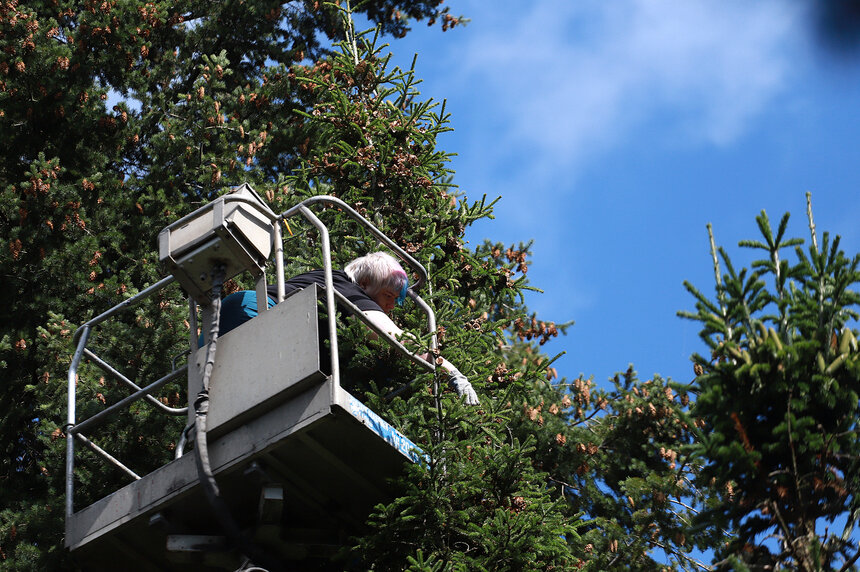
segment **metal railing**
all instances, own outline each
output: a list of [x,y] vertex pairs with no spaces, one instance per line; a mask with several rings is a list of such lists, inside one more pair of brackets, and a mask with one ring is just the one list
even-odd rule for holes
[[[176,278],[168,276],[80,326],[72,338],[76,347],[68,373],[68,412],[66,428],[66,518],[74,514],[74,491],[75,439],[104,460],[135,480],[142,478],[129,467],[90,440],[84,433],[96,427],[132,404],[143,399],[167,416],[187,415],[188,407],[170,408],[150,394],[187,373],[188,364],[176,368],[154,382],[141,387],[108,363],[87,346],[95,328],[114,316],[137,305],[173,283]],[[332,400],[340,385],[340,374],[336,325],[336,301],[397,350],[427,371],[436,371],[433,362],[424,360],[391,335],[372,324],[357,307],[333,288],[330,240],[328,229],[308,207],[318,205],[333,207],[348,215],[367,230],[394,253],[410,269],[418,276],[418,280],[409,288],[408,295],[426,315],[431,357],[437,346],[435,314],[432,309],[416,292],[429,279],[423,266],[346,203],[334,197],[322,195],[307,199],[272,219],[278,302],[283,301],[285,288],[281,222],[300,214],[319,231],[324,268],[326,304],[331,355]],[[88,418],[78,421],[76,417],[76,386],[79,365],[84,358],[134,392]],[[190,328],[196,331],[196,303],[189,298]],[[196,343],[196,334],[189,335],[189,343]],[[183,223],[189,217],[184,217],[170,226]]]

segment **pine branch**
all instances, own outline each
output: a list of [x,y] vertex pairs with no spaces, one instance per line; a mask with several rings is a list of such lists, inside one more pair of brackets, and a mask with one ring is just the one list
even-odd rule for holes
[[807,214],[809,226],[813,248],[816,253],[818,252],[818,243],[817,239],[816,228],[813,217],[811,199],[811,192],[806,192],[807,208]]
[[662,549],[669,554],[671,554],[694,565],[703,570],[711,571],[715,569],[694,558],[689,556],[673,547],[667,545],[657,540],[649,539],[648,542]]
[[732,329],[727,320],[727,311],[723,287],[719,262],[717,255],[717,249],[715,243],[712,225],[708,222],[707,227],[710,246],[710,252],[712,257],[717,295],[722,316],[725,321],[727,339],[733,339],[733,334]]

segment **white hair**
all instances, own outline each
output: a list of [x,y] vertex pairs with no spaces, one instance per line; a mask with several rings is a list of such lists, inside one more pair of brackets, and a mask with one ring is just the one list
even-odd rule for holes
[[408,282],[407,274],[396,259],[392,256],[384,252],[377,251],[352,260],[343,270],[352,281],[360,285],[368,295],[373,296],[385,287],[399,294]]

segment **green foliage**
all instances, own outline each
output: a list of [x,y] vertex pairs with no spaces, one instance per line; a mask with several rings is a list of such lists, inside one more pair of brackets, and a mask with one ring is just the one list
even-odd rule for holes
[[[687,389],[658,377],[641,383],[629,369],[607,392],[581,377],[568,384],[540,348],[569,325],[542,321],[524,305],[531,243],[465,245],[468,225],[492,214],[493,200],[467,201],[457,192],[440,137],[452,127],[443,103],[421,100],[415,70],[390,69],[379,37],[404,35],[415,20],[427,19],[447,29],[464,22],[435,0],[373,0],[354,8],[379,25],[375,32],[357,34],[343,22],[338,2],[88,0],[0,0],[0,267],[5,287],[0,294],[0,367],[6,384],[0,395],[0,479],[0,561],[4,570],[73,568],[61,544],[67,379],[76,327],[158,280],[155,239],[160,229],[236,184],[249,181],[278,213],[309,196],[332,193],[347,202],[425,265],[431,276],[421,295],[436,309],[440,352],[470,378],[480,393],[481,407],[465,407],[444,382],[398,359],[383,344],[367,343],[361,326],[343,324],[342,333],[349,388],[428,452],[429,463],[414,466],[394,485],[401,494],[369,516],[367,533],[345,548],[357,568],[426,570],[695,569],[690,549],[716,546],[723,529],[690,527],[695,511],[713,500],[697,467],[695,419],[687,414]],[[716,305],[701,297],[709,332],[742,331],[744,317],[773,306],[774,320],[840,329],[851,281],[829,279],[839,259],[829,255],[803,254],[818,279],[798,282],[780,260],[782,298],[770,305],[761,297],[758,276],[741,275]],[[101,326],[91,348],[137,384],[150,383],[170,370],[188,341],[185,305],[177,287]],[[150,403],[141,402],[89,436],[143,474],[169,459],[184,418],[166,422]],[[84,361],[77,382],[78,417],[93,415],[129,394],[129,387]],[[79,449],[76,504],[79,508],[128,481],[127,476],[101,465],[92,453]],[[336,266],[377,247],[376,241],[335,208],[319,213],[332,232]],[[288,274],[321,266],[316,229],[292,220],[283,237]],[[824,366],[815,379],[843,392],[852,386],[839,375],[857,370],[852,351],[842,359],[845,334],[839,333],[836,352],[795,342],[798,360],[820,351]],[[790,423],[774,424],[774,435],[813,434],[805,404],[796,404]],[[394,311],[394,319],[421,340],[421,315],[408,306]],[[851,455],[850,443],[809,438],[806,450]],[[156,398],[172,407],[187,400],[179,383],[166,385]],[[728,333],[738,352],[749,349]],[[836,480],[821,472],[825,490]],[[812,388],[822,401],[833,392]],[[408,388],[391,399],[391,389]]]
[[[296,110],[311,109],[312,100],[296,81],[292,68],[298,62],[315,61],[328,53],[330,40],[344,37],[338,7],[323,3],[160,1],[113,0],[77,2],[4,0],[0,5],[0,219],[0,271],[5,279],[0,299],[0,364],[5,386],[0,398],[0,433],[4,449],[0,461],[0,560],[4,569],[58,569],[70,566],[61,545],[67,373],[77,326],[157,280],[161,271],[156,266],[155,238],[160,228],[233,184],[247,180],[261,185],[275,205],[283,205],[283,185],[274,184],[293,167],[300,152],[315,146],[315,137]],[[185,305],[175,303],[175,292],[144,305],[101,331],[95,350],[138,384],[154,381],[186,342]],[[143,403],[103,429],[96,443],[135,461],[132,467],[143,474],[166,460],[182,422],[154,422],[152,406]],[[369,2],[358,10],[378,19],[383,33],[403,35],[413,20],[436,18],[449,29],[452,18],[432,1]],[[79,416],[99,411],[128,394],[128,387],[84,364],[77,389]],[[95,463],[86,450],[80,454],[79,506],[126,482],[126,477]],[[166,386],[159,398],[176,406],[181,387]]]
[[[511,315],[489,315],[486,301],[519,299],[522,284],[511,279],[512,270],[485,248],[472,253],[463,247],[463,232],[470,223],[491,213],[484,201],[468,204],[451,191],[448,155],[436,150],[437,136],[449,129],[443,105],[418,101],[413,70],[388,70],[372,37],[359,34],[351,45],[296,77],[317,92],[318,104],[307,114],[308,126],[324,143],[309,149],[296,173],[286,178],[288,188],[301,197],[321,190],[345,199],[429,268],[430,284],[423,295],[436,306],[440,351],[479,387],[484,379],[491,380],[503,357],[504,329],[512,324]],[[399,484],[403,493],[389,505],[379,506],[370,520],[371,532],[357,542],[354,553],[374,569],[397,570],[420,566],[442,569],[512,570],[562,568],[572,561],[566,538],[575,538],[575,524],[565,519],[565,508],[546,486],[546,477],[532,464],[534,438],[512,439],[509,429],[515,416],[508,400],[486,397],[480,408],[464,407],[447,388],[440,397],[426,390],[435,386],[430,378],[403,371],[401,381],[415,388],[411,394],[388,401],[372,390],[365,393],[372,407],[415,440],[430,457],[428,466],[415,465]],[[336,245],[338,261],[342,263],[366,249],[371,241],[336,213],[325,213],[327,225],[350,240]],[[285,247],[306,265],[319,265],[319,261],[306,255],[315,235],[297,224]],[[350,365],[378,374],[378,350],[355,338],[356,356]],[[390,387],[397,374],[388,366],[385,375],[366,382],[372,388]],[[395,318],[419,335],[419,316],[405,311]],[[521,392],[539,371],[534,369],[528,377],[513,382]],[[353,45],[364,45],[357,58]]]
[[[856,560],[857,548],[849,533],[857,523],[860,401],[860,361],[853,323],[860,297],[853,288],[860,279],[860,255],[849,259],[839,248],[839,237],[832,240],[826,232],[818,242],[810,206],[808,210],[812,244],[804,251],[801,239],[785,239],[789,214],[783,216],[775,234],[764,211],[756,219],[764,241],[741,241],[740,246],[764,251],[765,257],[753,263],[751,269],[736,271],[725,250],[712,248],[717,281],[716,300],[711,300],[691,285],[685,285],[696,298],[697,311],[680,314],[703,323],[702,338],[712,350],[711,356],[694,355],[698,376],[693,384],[697,397],[692,414],[705,420],[697,450],[707,463],[698,479],[706,485],[713,484],[720,494],[699,518],[700,525],[721,526],[737,531],[735,539],[722,552],[744,561],[752,569],[783,565],[802,570],[831,569]],[[821,523],[845,518],[845,533],[823,532]],[[795,261],[782,259],[782,250],[794,246]],[[728,272],[720,275],[717,253]]]
[[[429,446],[427,450],[433,460],[428,467],[414,466],[404,494],[390,505],[380,507],[370,520],[375,532],[360,540],[357,549],[377,570],[401,570],[407,565],[414,546],[419,546],[446,569],[469,570],[543,570],[563,567],[571,561],[566,538],[576,536],[575,527],[565,523],[558,502],[550,499],[542,475],[534,470],[528,459],[534,452],[531,445],[514,440],[506,443],[482,430],[480,438],[463,447],[464,435]],[[469,417],[468,412],[454,409],[461,417]]]
[[568,503],[570,515],[581,514],[589,518],[587,526],[580,531],[583,541],[574,551],[594,570],[663,570],[668,562],[681,571],[701,569],[693,549],[713,546],[715,542],[710,530],[693,530],[690,522],[708,499],[708,491],[693,485],[698,468],[692,453],[694,422],[687,414],[688,395],[675,384],[658,376],[641,382],[631,367],[622,375],[616,375],[612,381],[614,389],[606,390],[596,386],[592,379],[578,378],[571,383],[543,384],[525,398],[520,433],[539,431],[539,458]]
[[[529,367],[516,380],[500,369],[507,327],[525,314],[514,309],[525,283],[512,276],[526,267],[522,250],[511,249],[507,262],[487,249],[472,252],[464,247],[463,235],[470,222],[490,215],[492,204],[462,202],[453,189],[447,154],[437,149],[437,137],[450,128],[443,104],[419,100],[413,70],[388,70],[376,39],[343,31],[337,7],[325,3],[229,2],[29,2],[26,8],[11,0],[0,6],[2,30],[0,203],[3,231],[0,264],[11,285],[3,291],[2,363],[7,384],[2,396],[3,472],[0,556],[4,569],[65,568],[72,566],[61,544],[66,379],[76,326],[158,279],[154,240],[160,228],[236,183],[251,181],[277,211],[320,191],[341,196],[429,267],[432,279],[424,297],[436,306],[442,352],[480,386],[485,378],[511,396],[524,393],[545,368]],[[343,332],[356,350],[350,364],[367,372],[357,392],[428,450],[433,462],[427,467],[415,467],[401,484],[405,493],[370,519],[370,535],[356,540],[358,558],[377,568],[450,569],[560,569],[575,560],[568,546],[577,544],[576,523],[533,462],[535,438],[511,436],[512,405],[487,397],[483,409],[464,408],[449,389],[431,396],[434,380],[393,362],[378,344],[359,344],[355,330]],[[99,328],[91,349],[137,384],[149,383],[167,371],[189,338],[179,291],[168,291]],[[184,419],[165,423],[150,404],[142,402],[88,436],[142,474],[167,461]],[[437,18],[444,30],[461,22],[432,1],[367,2],[359,9],[380,22],[380,32],[402,36],[411,19]],[[80,367],[76,391],[78,419],[95,414],[129,394],[129,387],[86,362]],[[103,465],[86,449],[77,451],[76,506],[81,507],[128,481],[126,476]],[[335,236],[337,265],[376,246],[336,211],[321,213]],[[284,238],[291,272],[319,266],[315,232],[298,222]],[[174,407],[186,400],[180,383],[166,386],[157,398]],[[399,526],[411,513],[433,519],[438,528]],[[390,389],[408,381],[413,392],[387,402],[382,396]],[[419,317],[405,310],[395,318],[418,333]],[[328,52],[321,40],[346,38],[341,50]],[[528,323],[511,331],[530,332]]]

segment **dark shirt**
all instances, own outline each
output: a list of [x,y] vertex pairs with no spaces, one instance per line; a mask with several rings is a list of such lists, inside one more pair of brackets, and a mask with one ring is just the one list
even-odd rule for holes
[[[351,281],[346,273],[341,270],[333,270],[332,275],[334,288],[362,311],[367,311],[371,310],[382,311],[381,307],[357,284]],[[288,296],[294,292],[302,289],[313,284],[317,284],[324,288],[325,284],[324,270],[314,270],[293,277],[285,281],[285,295]],[[267,293],[270,298],[277,299],[277,285],[268,285]]]

